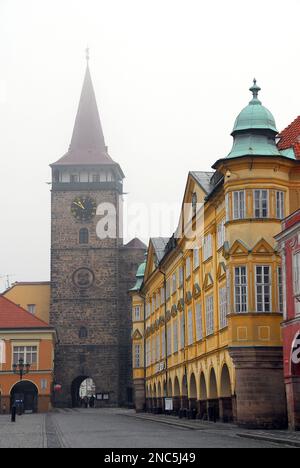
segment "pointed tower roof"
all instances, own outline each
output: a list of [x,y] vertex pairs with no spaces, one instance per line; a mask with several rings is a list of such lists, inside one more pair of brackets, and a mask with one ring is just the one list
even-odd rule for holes
[[89,58],[87,55],[87,66],[82,90],[78,109],[69,150],[64,156],[51,166],[98,165],[108,165],[118,167],[123,177],[125,177],[118,164],[109,156],[105,141],[100,118],[94,89],[89,66]]

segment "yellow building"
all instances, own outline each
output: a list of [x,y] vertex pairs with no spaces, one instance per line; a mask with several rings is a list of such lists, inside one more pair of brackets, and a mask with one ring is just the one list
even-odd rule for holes
[[18,305],[32,314],[36,317],[42,320],[47,323],[49,323],[50,299],[50,282],[19,282],[12,285],[13,286],[3,293],[3,296]]
[[282,343],[280,325],[285,304],[282,282],[284,273],[274,239],[280,230],[281,220],[299,207],[300,195],[300,164],[295,155],[278,149],[276,145],[277,130],[273,116],[258,100],[259,89],[255,80],[251,90],[253,98],[236,120],[232,134],[234,141],[232,150],[227,157],[216,162],[212,173],[191,172],[188,177],[178,230],[170,239],[151,239],[143,281],[140,277],[136,286],[131,292],[133,304],[133,374],[136,392],[136,410],[148,409],[157,412],[173,407],[174,412],[211,420],[234,421],[245,427],[283,427],[286,423],[286,409],[283,378]]

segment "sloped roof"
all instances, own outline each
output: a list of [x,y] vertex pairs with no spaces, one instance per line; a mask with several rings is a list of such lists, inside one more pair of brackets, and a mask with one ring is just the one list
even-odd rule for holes
[[125,248],[140,249],[147,250],[147,246],[139,239],[137,238],[133,238],[129,243],[124,246]]
[[170,239],[171,238],[159,237],[157,238],[151,238],[151,243],[152,241],[153,246],[158,262],[160,262],[163,258],[165,254],[166,250],[166,247]]
[[207,194],[209,194],[213,188],[214,188],[212,183],[211,180],[215,172],[192,171],[190,173],[192,176]]
[[0,329],[53,329],[47,323],[37,318],[33,315],[28,312],[24,309],[18,306],[6,298],[0,295]]
[[300,116],[298,116],[291,124],[278,135],[279,141],[277,145],[280,151],[282,151],[293,147],[296,157],[300,159]]
[[101,165],[118,166],[109,155],[105,142],[95,94],[90,72],[89,66],[87,66],[85,77],[76,118],[71,143],[68,152],[52,166]]

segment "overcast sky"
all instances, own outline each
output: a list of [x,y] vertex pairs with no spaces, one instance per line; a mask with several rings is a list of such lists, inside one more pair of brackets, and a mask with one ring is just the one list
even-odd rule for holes
[[[216,160],[227,155],[232,143],[230,135],[236,116],[250,99],[249,88],[254,75],[262,89],[260,99],[275,114],[278,130],[282,129],[300,114],[300,53],[299,28],[300,0],[264,0],[247,2],[239,0],[217,0],[208,2],[194,0],[0,0],[0,171],[1,175],[0,194],[1,234],[0,275],[12,274],[12,281],[49,280],[50,238],[50,163],[56,161],[68,150],[85,69],[85,49],[88,44],[91,50],[91,70],[106,140],[111,156],[119,162],[126,175],[125,189],[129,202],[179,202],[182,198],[188,170],[208,170]],[[148,235],[157,235],[153,228]]]

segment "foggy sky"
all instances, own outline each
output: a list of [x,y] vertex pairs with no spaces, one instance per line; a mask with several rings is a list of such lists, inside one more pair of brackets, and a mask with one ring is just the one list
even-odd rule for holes
[[[278,129],[282,129],[300,114],[299,65],[299,27],[300,7],[299,0],[266,0],[247,2],[239,0],[218,0],[207,2],[194,0],[0,0],[0,175],[0,211],[1,215],[0,274],[13,274],[12,281],[49,280],[50,247],[50,163],[56,161],[68,150],[85,69],[85,49],[89,44],[91,57],[90,65],[106,141],[113,159],[119,162],[126,176],[125,189],[129,202],[181,202],[189,170],[209,170],[214,161],[229,154],[232,142],[230,135],[236,116],[251,98],[248,90],[255,75],[261,88],[260,98],[275,116]],[[156,235],[154,227],[145,236]]]

